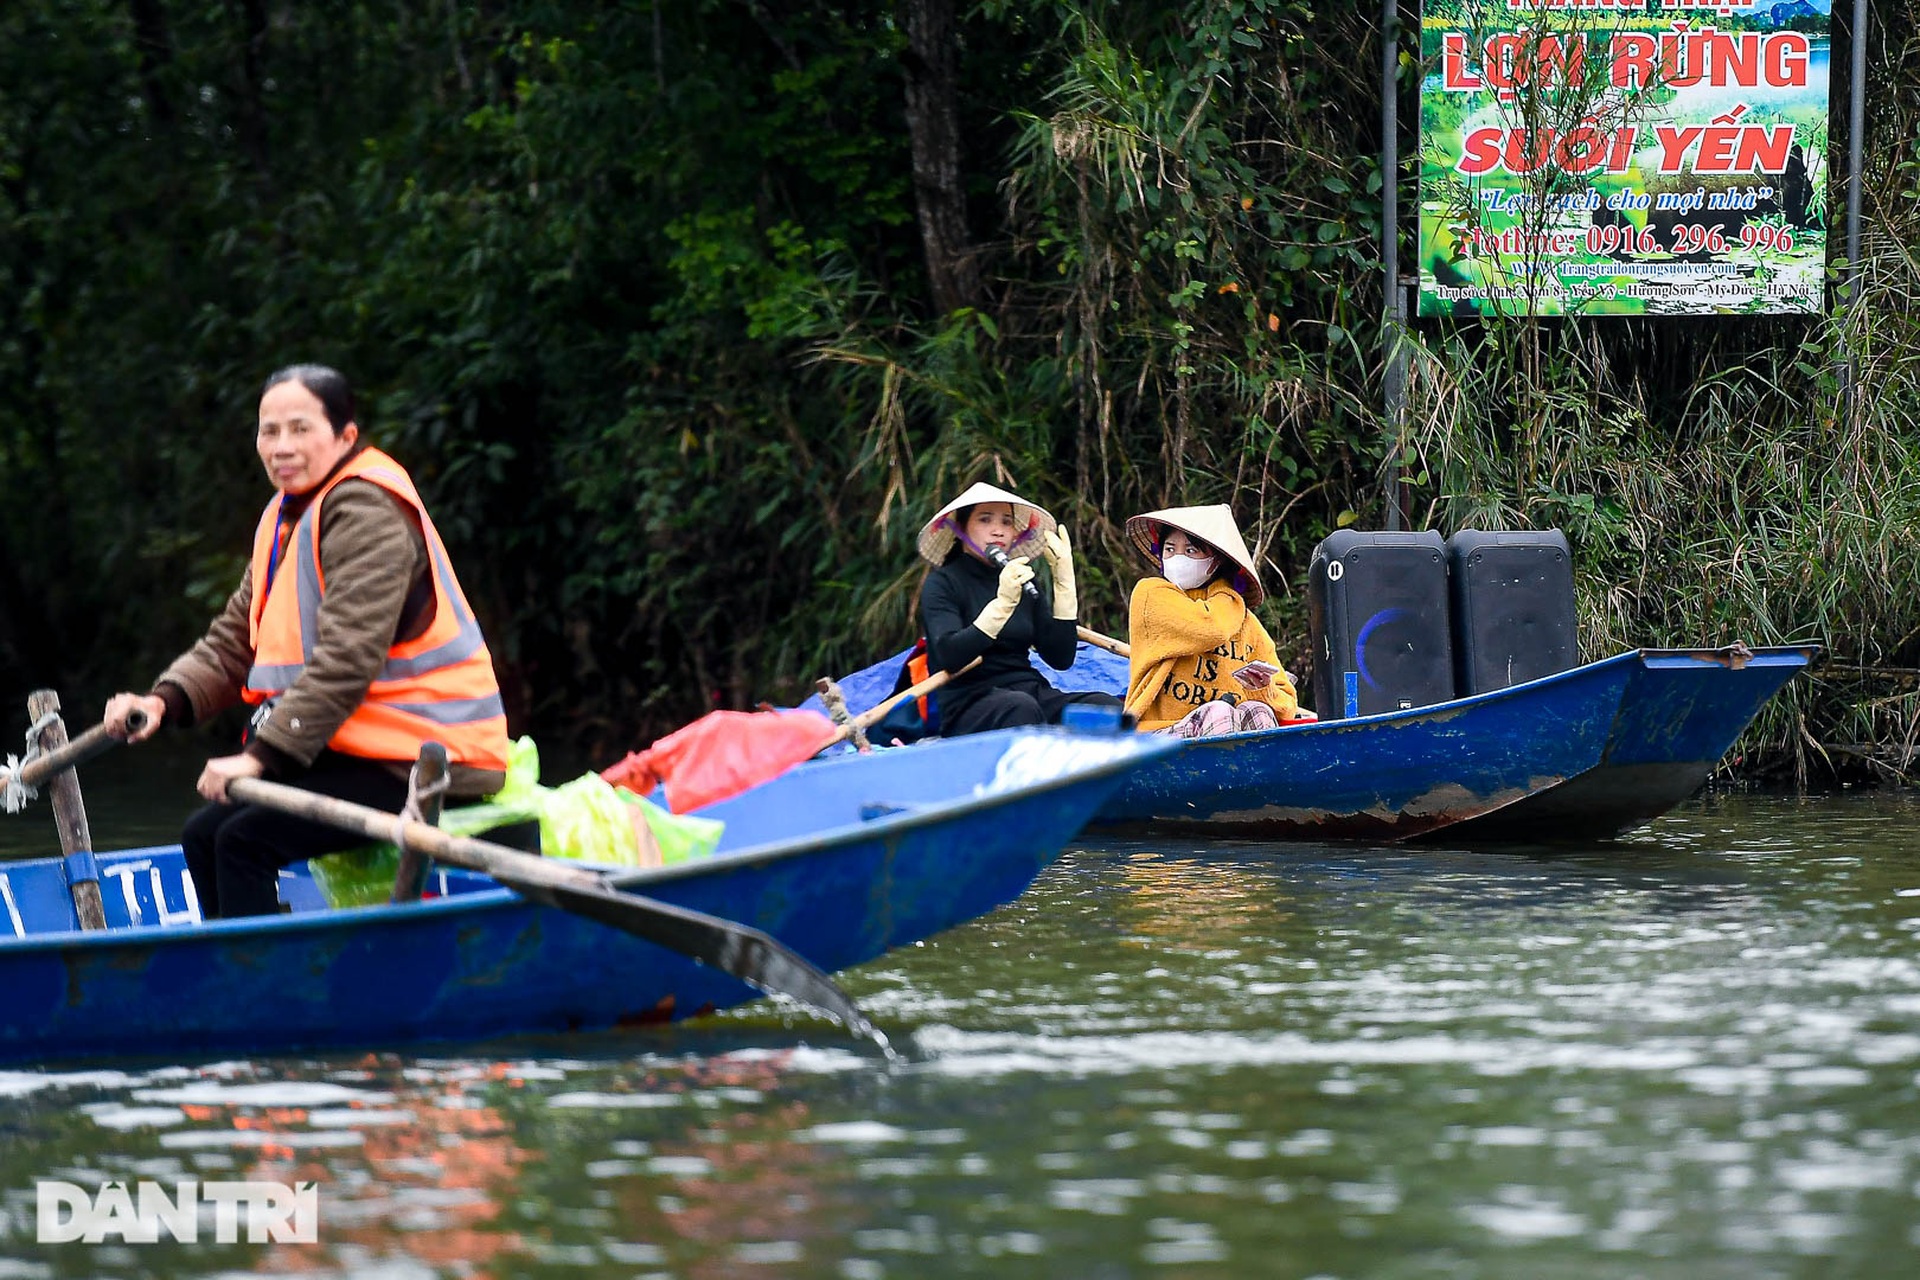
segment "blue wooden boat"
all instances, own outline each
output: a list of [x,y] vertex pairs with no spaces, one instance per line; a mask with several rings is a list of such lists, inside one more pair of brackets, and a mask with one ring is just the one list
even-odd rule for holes
[[[278,917],[201,923],[178,845],[97,855],[108,929],[79,932],[62,858],[0,863],[0,1062],[52,1063],[122,1055],[182,1057],[467,1039],[660,1023],[742,1003],[758,994],[735,977],[577,915],[533,904],[485,877],[462,871],[436,871],[437,897],[404,905],[329,911],[302,865],[283,873],[282,897],[294,910]],[[1018,896],[1131,772],[1178,747],[1143,735],[1086,735],[1057,730],[1012,730],[949,742],[940,749],[816,761],[701,813],[726,822],[719,850],[711,858],[613,876],[615,886],[763,930],[825,971],[839,970],[972,919]]]
[[[1543,841],[1610,838],[1663,813],[1696,791],[1766,702],[1814,657],[1816,647],[1733,648],[1714,650],[1638,649],[1506,689],[1422,708],[1199,740],[1135,773],[1094,816],[1095,828],[1147,828],[1272,839]],[[1058,687],[1125,691],[1125,662],[1086,645],[1066,673],[1040,668]],[[840,681],[851,711],[876,704],[892,687],[903,654]]]

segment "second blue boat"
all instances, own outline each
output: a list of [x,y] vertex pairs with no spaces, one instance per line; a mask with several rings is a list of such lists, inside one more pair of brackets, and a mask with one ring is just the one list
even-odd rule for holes
[[[1495,692],[1405,711],[1195,740],[1134,774],[1093,816],[1094,827],[1160,829],[1273,839],[1403,840],[1433,837],[1464,841],[1604,840],[1662,814],[1698,789],[1763,706],[1818,653],[1813,646],[1762,648],[1731,647],[1722,649],[1638,649]],[[1125,691],[1126,664],[1084,644],[1070,672],[1041,671],[1063,688]],[[891,690],[904,653],[840,681],[849,709],[856,713],[883,700]]]

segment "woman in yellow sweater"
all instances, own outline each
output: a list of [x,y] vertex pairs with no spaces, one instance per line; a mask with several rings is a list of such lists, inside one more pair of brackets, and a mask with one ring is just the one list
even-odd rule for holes
[[1138,718],[1140,729],[1189,737],[1270,728],[1297,715],[1296,689],[1279,665],[1274,643],[1252,611],[1263,597],[1252,559],[1227,505],[1162,509],[1128,519],[1127,533],[1159,571],[1137,583],[1130,600],[1130,674],[1124,709]]

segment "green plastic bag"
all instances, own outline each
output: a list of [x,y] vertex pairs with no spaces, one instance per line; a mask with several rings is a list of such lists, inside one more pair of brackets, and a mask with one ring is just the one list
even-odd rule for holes
[[[656,858],[644,847],[634,820],[636,813],[651,835],[651,843],[658,851],[657,864],[670,865],[713,853],[725,825],[720,821],[676,814],[642,797],[615,787],[591,772],[553,789],[540,786],[537,748],[531,737],[522,737],[510,747],[507,780],[502,789],[482,802],[444,811],[439,826],[450,834],[473,836],[504,826],[537,819],[540,824],[542,854],[603,865],[630,866],[656,865]],[[382,904],[389,900],[400,857],[393,844],[379,844],[316,858],[308,866],[327,904],[336,908]]]

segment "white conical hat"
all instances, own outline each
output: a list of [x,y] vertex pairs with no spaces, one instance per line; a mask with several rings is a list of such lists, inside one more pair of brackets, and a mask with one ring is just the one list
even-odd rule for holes
[[1055,527],[1056,522],[1048,512],[1027,500],[990,484],[977,482],[937,512],[921,530],[918,540],[918,550],[923,559],[937,566],[944,562],[955,541],[958,523],[951,517],[961,508],[992,502],[1011,503],[1015,520],[1023,528],[1010,545],[1009,555],[1041,555],[1043,535]]
[[1167,528],[1175,529],[1214,548],[1236,563],[1245,573],[1245,585],[1241,590],[1249,609],[1255,606],[1264,598],[1252,557],[1234,520],[1230,507],[1225,504],[1164,509],[1130,517],[1126,526],[1127,534],[1157,568],[1160,563],[1159,547]]

